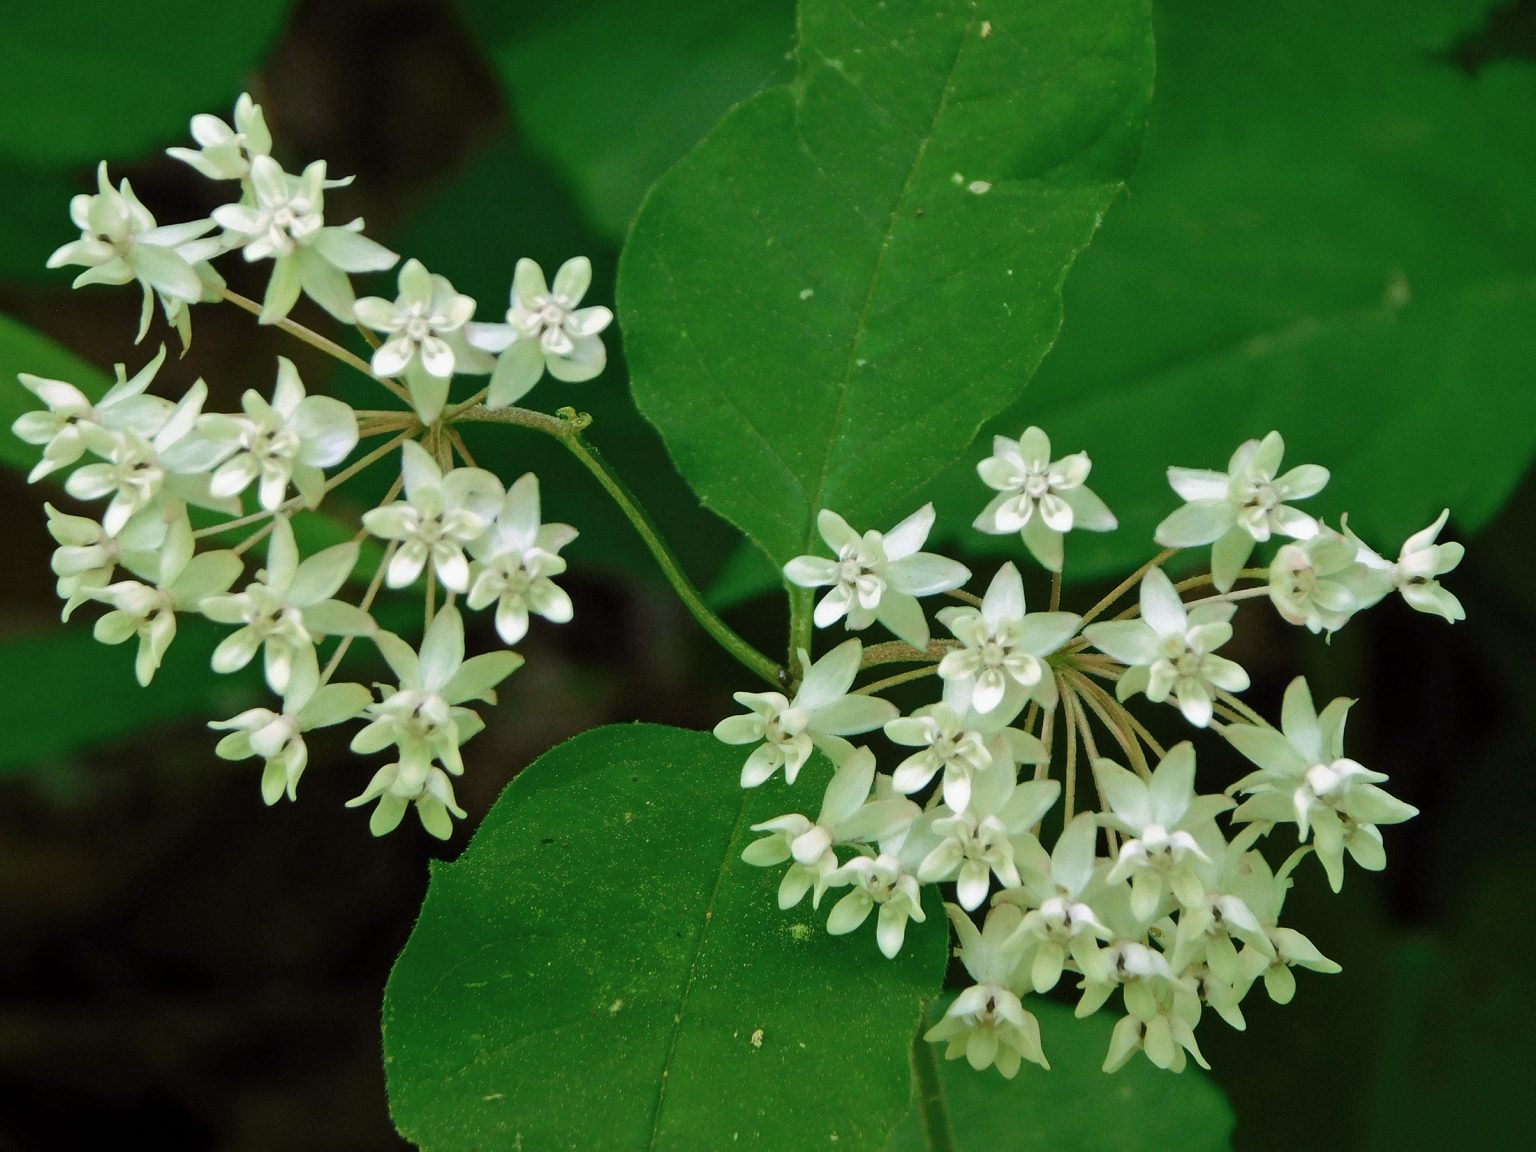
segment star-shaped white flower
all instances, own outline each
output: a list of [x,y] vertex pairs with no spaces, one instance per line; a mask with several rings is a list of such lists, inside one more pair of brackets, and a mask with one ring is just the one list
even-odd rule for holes
[[1143,578],[1140,587],[1141,619],[1090,624],[1083,632],[1090,643],[1128,667],[1115,688],[1121,701],[1140,691],[1155,703],[1173,696],[1186,720],[1198,727],[1208,726],[1213,716],[1214,689],[1238,693],[1249,686],[1248,674],[1234,662],[1213,653],[1233,635],[1230,620],[1236,609],[1233,603],[1212,600],[1187,609],[1162,569],[1153,567]]
[[131,518],[117,537],[109,536],[97,521],[64,513],[50,504],[45,504],[49,533],[59,545],[51,560],[51,567],[58,578],[56,592],[65,604],[60,618],[67,621],[77,607],[96,598],[96,593],[110,584],[119,564],[151,579],[159,572],[160,558],[159,551],[167,533],[167,520],[155,509],[148,509]]
[[196,427],[201,436],[220,447],[223,459],[210,477],[210,492],[217,497],[235,497],[257,481],[260,506],[274,512],[284,503],[291,482],[309,509],[318,506],[325,493],[324,469],[342,462],[356,446],[359,436],[355,413],[343,402],[323,395],[308,396],[292,361],[279,356],[277,379],[270,403],[252,389],[242,395],[243,415],[210,413],[199,416]]
[[333,598],[356,566],[360,546],[356,541],[330,547],[302,561],[288,517],[276,517],[269,544],[267,565],[241,593],[205,597],[200,605],[201,614],[218,623],[241,626],[218,645],[211,660],[215,671],[226,674],[245,667],[260,649],[264,654],[264,673],[268,684],[276,694],[285,694],[294,668],[313,655],[316,642],[328,636],[370,635],[377,627],[369,614],[360,608]]
[[1026,911],[1008,943],[1029,967],[1029,981],[1036,992],[1043,993],[1057,985],[1069,957],[1079,964],[1096,955],[1095,941],[1110,939],[1112,935],[1093,909],[1089,893],[1096,879],[1096,851],[1097,821],[1092,813],[1080,813],[1066,826],[1048,858],[1043,859],[1044,848],[1021,861],[1021,885],[998,894],[995,901],[1000,906],[1011,903]]
[[175,406],[167,399],[145,394],[166,357],[163,344],[154,358],[130,378],[123,364],[116,365],[117,383],[94,404],[79,388],[66,382],[19,372],[18,380],[46,406],[46,411],[26,412],[12,423],[12,432],[24,442],[43,447],[42,458],[27,476],[30,484],[60,468],[76,464],[86,451],[84,429],[93,425],[110,432],[134,431],[144,438],[152,438],[162,429]]
[[1050,1066],[1042,1050],[1037,1019],[1023,1008],[1019,995],[1018,954],[1008,943],[1016,931],[1021,914],[1015,906],[1004,904],[990,910],[980,932],[964,911],[949,904],[945,908],[960,940],[959,956],[975,983],[954,999],[941,1021],[924,1034],[925,1041],[946,1043],[945,1059],[956,1059],[963,1055],[978,1072],[994,1064],[1005,1078],[1013,1079],[1025,1058],[1048,1070]]
[[897,834],[919,816],[920,809],[911,801],[896,797],[871,798],[876,779],[874,754],[861,746],[838,765],[824,795],[815,823],[798,813],[781,816],[752,826],[753,831],[770,833],[749,845],[742,853],[743,861],[764,868],[791,861],[777,893],[780,909],[796,906],[810,890],[814,908],[819,906],[830,876],[839,867],[834,845],[876,842]]
[[287,173],[270,155],[250,157],[250,195],[245,202],[215,208],[212,219],[224,229],[223,242],[241,248],[248,263],[271,259],[274,263],[259,319],[270,324],[286,316],[303,291],[339,320],[350,323],[354,318],[355,296],[346,274],[383,271],[393,267],[399,256],[361,234],[361,218],[340,226],[326,226],[323,213],[325,189],[345,182],[327,181],[325,161],[314,161],[298,176]]
[[1226,474],[1209,470],[1174,467],[1168,470],[1169,484],[1187,503],[1164,519],[1155,530],[1155,540],[1163,547],[1185,548],[1213,543],[1212,572],[1217,590],[1229,591],[1256,543],[1269,540],[1272,534],[1307,540],[1317,531],[1317,522],[1309,515],[1291,506],[1289,502],[1313,496],[1327,486],[1329,471],[1318,465],[1302,465],[1278,474],[1285,447],[1281,435],[1273,430],[1261,440],[1248,440],[1233,454]]
[[138,340],[146,334],[155,295],[165,301],[167,316],[173,320],[180,307],[201,301],[206,286],[197,266],[218,252],[217,242],[198,242],[215,224],[207,219],[161,226],[134,193],[126,178],[114,189],[104,160],[98,167],[98,192],[94,195],[80,194],[71,199],[70,214],[82,237],[58,248],[46,261],[49,269],[70,265],[86,267],[72,282],[75,288],[94,283],[121,285],[139,281],[144,293]]
[[1306,540],[1291,542],[1279,548],[1269,570],[1269,595],[1279,614],[1288,622],[1304,626],[1314,633],[1325,631],[1331,634],[1343,626],[1355,613],[1373,605],[1392,589],[1392,580],[1386,572],[1363,561],[1357,542],[1320,524],[1317,534]]
[[513,405],[531,390],[546,370],[553,378],[566,382],[582,382],[598,376],[606,365],[606,350],[599,335],[611,322],[614,314],[604,306],[577,307],[591,283],[591,263],[585,256],[567,260],[556,273],[553,289],[547,286],[541,267],[531,259],[520,259],[515,268],[510,307],[504,324],[471,324],[468,338],[475,347],[500,354],[490,380],[486,404],[493,408]]
[[956,814],[945,803],[930,811],[930,831],[939,842],[920,861],[916,874],[923,883],[937,883],[955,880],[958,903],[968,911],[977,908],[988,896],[993,875],[1006,888],[1016,888],[1023,882],[1015,858],[1031,858],[1032,829],[1054,804],[1061,791],[1058,780],[1017,782],[1012,767],[1000,764],[977,775],[966,811]]
[[233,126],[210,114],[197,114],[192,117],[190,127],[192,137],[199,146],[196,150],[177,146],[166,149],[167,155],[182,161],[207,178],[217,180],[245,179],[249,176],[251,159],[257,156],[270,156],[272,139],[260,105],[256,104],[248,93],[242,93],[237,100],[233,115]]
[[574,527],[561,523],[542,524],[538,478],[529,472],[512,484],[493,525],[469,547],[475,561],[471,566],[467,606],[477,610],[496,603],[495,622],[498,633],[507,645],[516,645],[527,632],[530,612],[554,623],[568,623],[573,617],[573,606],[567,593],[550,579],[566,571],[567,564],[557,553],[578,535]]
[[[1287,1004],[1294,996],[1297,984],[1292,969],[1298,967],[1329,974],[1341,971],[1340,965],[1323,955],[1304,934],[1278,923],[1286,895],[1292,882],[1286,868],[1276,875],[1260,853],[1251,851],[1244,855],[1241,868],[1234,889],[1243,899],[1263,928],[1272,947],[1266,964],[1253,975],[1262,975],[1267,993],[1276,1004]],[[1266,958],[1256,950],[1253,955],[1260,959]]]
[[951,607],[939,610],[938,617],[963,646],[945,655],[937,672],[944,681],[944,700],[957,711],[971,709],[983,716],[1002,710],[1014,712],[1031,698],[1050,711],[1057,702],[1056,680],[1045,659],[1067,642],[1076,631],[1081,617],[1064,611],[1027,614],[1022,579],[1012,562],[1003,565],[991,582],[980,607]]
[[1106,878],[1108,885],[1131,879],[1131,912],[1141,921],[1150,921],[1159,909],[1166,886],[1185,908],[1203,906],[1206,890],[1194,868],[1195,862],[1211,863],[1197,838],[1218,813],[1230,809],[1234,803],[1224,795],[1197,795],[1194,790],[1195,756],[1193,746],[1186,742],[1173,746],[1157,766],[1149,782],[1104,758],[1093,761],[1094,778],[1111,811],[1102,814],[1101,823],[1126,835],[1115,864]]
[[793,783],[814,747],[818,747],[835,763],[845,762],[854,749],[841,737],[868,732],[880,727],[898,714],[895,706],[876,697],[849,693],[862,659],[862,644],[851,638],[812,664],[803,648],[798,654],[803,670],[801,684],[792,700],[777,692],[736,692],[733,699],[751,709],[747,714],[725,718],[714,727],[714,735],[723,742],[736,745],[759,744],[742,767],[741,786],[757,787],[783,767],[787,783]]
[[296,786],[307,764],[308,750],[302,734],[314,729],[336,725],[356,717],[373,700],[368,688],[356,683],[320,683],[318,664],[312,648],[306,655],[295,661],[280,711],[263,708],[250,709],[224,721],[209,722],[209,728],[231,732],[216,745],[215,753],[223,759],[240,760],[259,755],[264,761],[261,789],[264,802],[273,806],[285,793],[289,800],[296,800]]
[[886,533],[871,530],[859,535],[839,514],[823,509],[817,518],[820,534],[837,558],[798,556],[784,565],[784,576],[793,584],[805,588],[832,587],[816,606],[812,617],[817,627],[827,627],[845,617],[847,630],[862,630],[878,620],[899,638],[920,649],[928,646],[929,626],[917,598],[958,588],[971,577],[968,569],[956,561],[920,550],[931,530],[936,515],[930,502]]
[[847,934],[857,929],[875,907],[879,907],[876,935],[878,948],[888,958],[894,958],[902,947],[907,922],[911,920],[920,923],[926,920],[916,876],[906,870],[896,855],[884,852],[878,856],[857,856],[828,876],[829,885],[852,884],[851,890],[834,905],[828,917],[827,928],[831,935]]
[[1318,714],[1304,678],[1297,677],[1288,688],[1282,703],[1282,729],[1234,724],[1224,727],[1223,735],[1260,770],[1238,781],[1230,790],[1250,796],[1233,814],[1233,820],[1296,823],[1303,843],[1310,837],[1334,891],[1341,890],[1345,851],[1362,867],[1377,872],[1385,866],[1385,853],[1379,825],[1403,822],[1419,811],[1376,786],[1389,778],[1343,755],[1343,735],[1350,699],[1338,698]]
[[454,468],[444,474],[419,442],[407,441],[402,447],[403,499],[363,514],[362,525],[376,537],[399,542],[386,573],[386,583],[394,589],[414,583],[430,560],[444,587],[463,594],[468,589],[470,571],[465,549],[488,531],[506,495],[496,475],[478,468]]
[[400,769],[413,787],[434,759],[453,775],[463,774],[460,746],[484,726],[475,713],[462,705],[475,701],[495,703],[495,686],[523,664],[523,658],[515,653],[500,650],[465,659],[463,623],[457,610],[448,606],[439,611],[424,635],[419,654],[397,636],[383,632],[374,634],[373,640],[399,681],[393,691],[381,686],[382,700],[367,707],[370,723],[352,739],[352,751],[367,754],[395,745],[399,751]]
[[1435,543],[1449,516],[1449,509],[1445,509],[1430,526],[1411,536],[1403,545],[1397,561],[1392,563],[1375,553],[1346,528],[1346,536],[1357,547],[1360,560],[1379,578],[1386,581],[1399,592],[1410,606],[1419,611],[1439,616],[1452,623],[1465,619],[1465,611],[1458,598],[1439,583],[1438,577],[1456,569],[1464,555],[1464,546],[1457,542]]
[[398,275],[399,294],[393,302],[376,297],[359,298],[355,307],[357,322],[388,336],[372,355],[371,366],[376,374],[386,377],[404,376],[418,417],[428,425],[436,420],[446,402],[452,375],[489,373],[493,365],[490,356],[470,347],[464,339],[465,327],[475,314],[475,300],[457,292],[444,276],[429,273],[420,262],[412,258],[403,264]]
[[988,534],[1007,535],[1017,531],[1036,561],[1050,571],[1060,572],[1063,559],[1063,535],[1070,530],[1112,531],[1118,522],[1103,501],[1085,485],[1092,464],[1086,453],[1075,453],[1052,462],[1050,440],[1040,428],[1031,426],[1016,441],[1000,436],[994,438],[993,455],[979,463],[976,470],[985,484],[999,493],[975,520],[973,527]]
[[176,612],[197,611],[204,598],[225,592],[241,572],[241,559],[231,551],[223,550],[195,555],[191,527],[184,517],[169,525],[159,558],[160,566],[153,584],[123,580],[100,589],[94,596],[112,609],[97,620],[93,631],[97,641],[114,646],[136,636],[139,642],[134,672],[140,685],[149,685],[177,631]]
[[347,807],[357,807],[376,800],[377,804],[370,818],[370,832],[377,837],[385,835],[398,826],[407,808],[414,805],[423,828],[439,840],[448,840],[452,833],[452,817],[463,819],[467,814],[456,802],[451,779],[440,767],[416,762],[387,764],[379,770],[362,793],[347,802]]

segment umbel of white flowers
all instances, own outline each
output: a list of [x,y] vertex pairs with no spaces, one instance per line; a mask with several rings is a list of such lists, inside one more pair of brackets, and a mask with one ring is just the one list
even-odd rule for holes
[[[574,605],[557,583],[574,527],[542,523],[538,477],[525,473],[508,488],[494,473],[474,467],[448,423],[465,404],[450,406],[450,391],[462,376],[492,377],[475,401],[502,407],[525,396],[546,372],[561,382],[591,380],[607,360],[600,335],[613,318],[607,307],[577,307],[592,277],[586,258],[567,260],[548,289],[538,264],[517,262],[506,322],[475,323],[476,302],[413,258],[400,265],[396,297],[357,296],[348,276],[391,269],[399,257],[364,235],[360,218],[338,225],[326,220],[327,194],[347,187],[317,159],[291,175],[278,160],[261,107],[242,94],[230,124],[207,114],[192,119],[193,147],[168,153],[227,189],[230,199],[204,219],[162,226],[124,180],[114,186],[101,166],[95,193],[76,196],[69,213],[81,236],[56,250],[48,264],[84,267],[74,284],[139,284],[144,294],[143,339],[155,300],[186,344],[193,307],[229,298],[277,324],[305,294],[341,321],[380,333],[368,362],[352,357],[410,408],[361,413],[336,398],[308,393],[293,362],[280,356],[271,396],[247,390],[236,413],[205,411],[209,389],[198,380],[178,400],[151,394],[167,351],[131,374],[119,364],[116,384],[100,396],[83,384],[24,374],[20,381],[43,406],[15,420],[14,433],[41,451],[30,480],[62,479],[69,496],[101,506],[95,518],[48,508],[63,615],[100,603],[94,634],[106,644],[137,642],[135,673],[141,684],[153,679],[185,616],[198,615],[228,629],[211,656],[215,673],[235,673],[259,658],[267,685],[281,700],[220,722],[219,756],[263,761],[262,798],[293,798],[308,761],[307,733],[362,718],[354,749],[394,754],[354,803],[376,802],[370,827],[382,835],[413,805],[428,832],[446,838],[458,809],[450,780],[465,769],[459,748],[482,727],[470,704],[494,701],[493,687],[522,662],[506,650],[466,658],[461,610],[494,610],[495,630],[507,646],[522,642],[534,615],[559,624],[573,619]],[[335,520],[304,522],[342,481],[381,461],[396,463],[400,476],[382,503],[337,537]],[[380,589],[423,588],[425,636],[420,647],[379,627],[371,609]],[[231,294],[212,262],[235,253],[271,273],[259,307]],[[339,677],[355,640],[374,646],[398,682],[375,692]],[[359,443],[382,434],[395,439],[358,458]],[[265,565],[248,571],[252,549],[265,538]],[[226,518],[193,526],[194,511]],[[338,347],[310,333],[316,347]]]
[[[850,639],[816,662],[804,651],[794,693],[737,693],[750,712],[716,725],[720,740],[754,747],[743,768],[742,785],[765,788],[779,767],[795,790],[810,776],[822,799],[758,824],[742,859],[764,868],[788,864],[778,892],[781,908],[845,888],[826,918],[829,933],[850,934],[875,914],[878,951],[895,956],[912,926],[928,920],[921,889],[943,885],[960,958],[971,980],[926,1035],[951,1057],[1013,1077],[1024,1061],[1050,1067],[1029,999],[1073,978],[1081,1016],[1116,1003],[1120,1013],[1103,1066],[1113,1072],[1139,1053],[1170,1071],[1205,1061],[1194,1034],[1206,1010],[1242,1029],[1242,1001],[1258,982],[1280,1004],[1296,994],[1293,970],[1338,971],[1304,934],[1278,921],[1299,864],[1315,854],[1332,889],[1342,886],[1347,860],[1372,871],[1386,866],[1382,829],[1417,812],[1382,788],[1388,778],[1343,754],[1344,699],[1317,712],[1300,677],[1288,689],[1278,730],[1241,701],[1249,675],[1220,651],[1232,637],[1240,600],[1266,593],[1283,620],[1330,633],[1396,589],[1412,607],[1456,621],[1464,611],[1438,580],[1461,560],[1461,546],[1436,542],[1448,514],[1406,542],[1396,562],[1386,561],[1346,529],[1336,532],[1291,506],[1325,485],[1328,472],[1309,464],[1281,473],[1282,439],[1274,433],[1240,446],[1225,473],[1170,468],[1170,484],[1188,503],[1158,526],[1157,541],[1173,548],[1215,544],[1212,573],[1176,585],[1155,561],[1136,580],[1137,602],[1110,620],[1108,600],[1087,612],[1029,612],[1019,567],[1001,564],[980,600],[959,591],[969,571],[923,548],[935,524],[931,504],[887,533],[856,531],[829,509],[817,521],[834,558],[798,556],[783,567],[791,584],[826,589],[812,622],[864,630],[879,624],[912,647],[895,658],[928,662],[942,695],[900,717],[857,679],[873,652]],[[1045,433],[1031,427],[1016,441],[1000,437],[978,471],[995,494],[974,525],[987,533],[1019,532],[1027,552],[1049,572],[1060,572],[1062,537],[1073,528],[1113,529],[1114,517],[1083,484],[1092,465],[1083,453],[1053,462]],[[1200,791],[1193,743],[1163,748],[1125,706],[1137,696],[1173,704],[1194,732],[1215,731],[1258,768],[1223,791]],[[1298,846],[1278,870],[1267,862],[1258,845],[1284,823],[1295,827]],[[1234,591],[1255,548],[1282,538],[1256,587]],[[879,729],[906,757],[885,774],[875,748],[847,739]],[[935,613],[953,638],[934,641],[919,597],[947,594],[963,601]],[[1100,810],[1077,811],[1077,763],[1090,770]]]

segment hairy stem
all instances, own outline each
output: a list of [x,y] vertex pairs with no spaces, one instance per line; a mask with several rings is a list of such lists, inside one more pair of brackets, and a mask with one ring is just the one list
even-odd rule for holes
[[777,688],[784,683],[779,666],[740,637],[706,604],[637,498],[581,434],[591,424],[591,417],[566,407],[553,416],[521,408],[491,409],[477,403],[452,415],[455,421],[500,423],[525,427],[554,437],[588,470],[636,529],[666,578],[687,609],[716,642],[743,665]]
[[863,651],[861,667],[869,667],[886,663],[915,662],[939,662],[950,651],[960,646],[954,641],[935,640],[930,642],[926,649],[918,649],[902,641],[885,642],[867,647]]

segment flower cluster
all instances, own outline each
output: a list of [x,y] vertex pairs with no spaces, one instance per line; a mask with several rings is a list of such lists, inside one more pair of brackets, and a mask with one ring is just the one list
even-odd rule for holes
[[[1319,712],[1303,678],[1290,684],[1277,729],[1241,701],[1249,676],[1219,650],[1230,640],[1240,600],[1267,595],[1283,620],[1330,633],[1396,589],[1411,607],[1457,621],[1463,609],[1438,580],[1461,560],[1460,545],[1436,543],[1446,513],[1387,562],[1343,526],[1337,532],[1292,506],[1325,486],[1328,472],[1310,464],[1282,472],[1279,433],[1240,446],[1226,473],[1170,468],[1170,485],[1187,502],[1161,522],[1155,536],[1168,550],[1083,615],[1058,609],[1063,536],[1072,529],[1109,530],[1116,520],[1085,484],[1091,462],[1081,452],[1053,462],[1047,435],[1031,427],[1016,441],[1000,437],[978,474],[997,494],[974,523],[986,533],[1014,532],[1053,578],[1048,611],[1029,611],[1019,568],[1003,563],[980,598],[960,590],[971,574],[957,563],[922,551],[935,517],[928,505],[887,533],[857,531],[830,510],[818,522],[833,559],[804,555],[784,565],[786,579],[803,587],[831,587],[815,609],[814,624],[864,630],[879,622],[902,642],[866,647],[852,638],[814,662],[803,650],[793,693],[737,693],[750,712],[720,722],[717,737],[752,749],[742,769],[743,787],[764,786],[780,766],[792,786],[817,750],[831,766],[814,820],[802,810],[760,823],[743,859],[760,867],[789,863],[778,892],[781,908],[843,890],[826,919],[831,934],[854,932],[877,908],[876,945],[889,958],[902,948],[909,923],[927,920],[922,888],[943,884],[960,958],[972,981],[926,1036],[979,1069],[993,1065],[1010,1078],[1025,1060],[1049,1067],[1029,998],[1075,980],[1080,1017],[1113,1003],[1120,1014],[1103,1067],[1113,1072],[1139,1052],[1163,1069],[1204,1063],[1195,1032],[1207,1010],[1243,1029],[1242,1001],[1257,983],[1282,1004],[1295,994],[1294,969],[1339,970],[1302,934],[1279,920],[1297,868],[1314,854],[1334,891],[1343,885],[1347,859],[1371,871],[1386,866],[1382,829],[1417,812],[1382,788],[1388,777],[1345,756],[1344,726],[1350,700],[1335,700]],[[1217,732],[1254,770],[1217,792],[1199,790],[1192,742],[1163,746],[1126,705],[1136,695],[1171,705],[1192,729]],[[881,690],[933,675],[939,698],[902,717]],[[1213,544],[1211,572],[1175,584],[1162,567],[1178,550]],[[1277,868],[1261,848],[1278,826],[1292,825],[1296,845]],[[919,597],[942,594],[957,602],[934,613],[949,637],[934,641]],[[919,667],[855,689],[861,671],[892,661]],[[1256,546],[1281,538],[1267,569],[1244,568]],[[884,774],[872,742],[878,731],[901,758]],[[1119,595],[1134,588],[1136,602],[1107,620]]]
[[[455,420],[507,416],[557,425],[559,418],[508,408],[548,373],[561,382],[592,379],[606,362],[600,334],[613,319],[606,307],[577,307],[592,275],[584,257],[566,262],[549,291],[536,263],[518,261],[505,322],[475,323],[476,302],[413,259],[400,266],[396,299],[356,295],[349,276],[393,269],[398,256],[363,234],[363,220],[327,223],[325,195],[351,182],[329,178],[323,160],[290,174],[272,155],[273,142],[259,105],[241,95],[231,124],[208,114],[192,119],[195,148],[172,148],[170,154],[236,195],[205,219],[161,226],[124,180],[114,186],[102,164],[96,193],[75,197],[69,213],[82,235],[56,250],[48,264],[84,266],[74,285],[139,283],[143,292],[142,341],[158,301],[167,322],[190,341],[192,307],[227,299],[364,371],[405,406],[360,412],[334,398],[308,394],[295,363],[279,357],[273,392],[246,391],[237,413],[206,411],[209,389],[199,379],[176,401],[150,393],[166,360],[165,348],[132,374],[119,365],[115,385],[97,398],[75,382],[20,376],[42,407],[15,420],[13,433],[41,450],[33,482],[65,473],[64,492],[98,512],[86,516],[48,506],[49,528],[59,546],[52,560],[66,619],[86,604],[99,604],[94,635],[107,645],[137,641],[136,676],[145,685],[154,677],[182,619],[197,616],[229,629],[211,655],[213,671],[232,674],[258,660],[277,702],[211,725],[225,732],[218,755],[263,762],[263,799],[293,798],[308,760],[307,732],[357,720],[354,751],[391,757],[352,804],[375,803],[371,828],[385,834],[412,805],[428,832],[446,839],[458,815],[451,779],[465,771],[459,748],[484,725],[471,704],[495,702],[495,687],[523,662],[506,649],[466,657],[462,608],[493,610],[494,629],[509,647],[523,641],[532,615],[557,623],[572,619],[573,604],[556,582],[575,528],[542,520],[538,479],[529,472],[510,485],[472,463]],[[329,493],[380,461],[400,466],[400,478],[383,502],[350,527],[333,517]],[[366,361],[285,318],[303,294],[339,320],[383,334]],[[379,625],[374,602],[383,588],[420,590],[425,631],[419,647]],[[212,262],[233,253],[271,270],[260,305],[231,293]],[[349,648],[359,637],[372,645],[394,678],[372,688],[340,678]],[[460,376],[490,376],[487,388],[450,406],[452,382]],[[252,568],[250,553],[265,540],[265,565]],[[385,442],[359,456],[359,444],[375,437]],[[299,540],[325,541],[303,554]]]

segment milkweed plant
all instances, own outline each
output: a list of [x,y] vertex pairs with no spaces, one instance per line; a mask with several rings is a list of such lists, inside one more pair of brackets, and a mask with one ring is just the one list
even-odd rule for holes
[[[166,225],[102,164],[96,188],[69,205],[80,234],[47,263],[82,268],[74,285],[136,285],[142,294],[141,343],[157,310],[186,343],[196,309],[230,303],[349,366],[377,385],[380,408],[362,410],[310,389],[290,359],[277,358],[271,392],[246,391],[237,412],[211,412],[202,380],[174,397],[153,392],[167,349],[117,368],[116,385],[95,401],[73,382],[21,375],[40,406],[14,422],[14,434],[41,451],[31,481],[56,480],[91,516],[46,506],[63,617],[91,614],[99,642],[136,645],[136,679],[148,685],[187,616],[224,627],[211,669],[227,675],[259,661],[271,703],[212,721],[218,757],[256,763],[266,804],[297,799],[312,730],[350,724],[354,753],[379,764],[348,805],[369,808],[372,833],[386,836],[410,813],[436,838],[455,834],[455,780],[473,768],[472,744],[530,629],[568,623],[580,606],[559,584],[577,527],[543,520],[538,476],[502,475],[476,464],[461,434],[465,424],[509,424],[556,438],[580,460],[638,528],[688,609],[769,688],[734,694],[744,712],[720,719],[714,736],[742,751],[741,788],[783,787],[785,814],[756,824],[744,861],[781,872],[778,906],[825,905],[829,934],[874,933],[867,963],[876,967],[903,949],[909,923],[925,921],[922,888],[941,888],[957,954],[972,982],[925,1035],[948,1055],[1013,1078],[1024,1061],[1050,1067],[1030,1001],[1065,984],[1076,989],[1076,1015],[1117,1014],[1104,1068],[1113,1072],[1141,1053],[1161,1069],[1204,1063],[1196,1030],[1209,1013],[1238,1030],[1255,985],[1280,1004],[1296,994],[1296,970],[1339,970],[1283,912],[1294,881],[1341,889],[1351,868],[1385,868],[1385,829],[1416,814],[1345,747],[1349,699],[1319,701],[1301,676],[1287,687],[1277,724],[1243,700],[1250,676],[1225,654],[1241,601],[1265,599],[1285,622],[1328,635],[1388,596],[1454,623],[1464,610],[1439,579],[1459,564],[1462,545],[1438,541],[1448,513],[1404,542],[1393,559],[1304,509],[1330,480],[1325,466],[1286,464],[1278,430],[1237,445],[1224,469],[1169,467],[1170,509],[1154,534],[1159,550],[1100,601],[1073,611],[1063,602],[1063,552],[1072,533],[1115,531],[1117,518],[1091,488],[1088,453],[1059,454],[1039,426],[998,438],[977,468],[974,532],[1017,539],[1016,556],[985,576],[926,548],[936,511],[925,503],[893,526],[853,524],[829,507],[816,520],[825,549],[782,566],[790,586],[818,590],[813,625],[848,637],[801,645],[783,670],[732,632],[693,590],[645,510],[584,437],[588,416],[521,406],[539,385],[557,404],[604,369],[611,309],[585,302],[592,267],[575,255],[552,276],[526,258],[512,269],[509,304],[490,316],[442,276],[368,238],[359,219],[332,224],[327,201],[348,187],[318,160],[293,173],[276,161],[261,107],[242,95],[230,123],[206,114],[191,121],[196,146],[169,152],[230,195],[208,218]],[[338,522],[330,494],[367,469],[386,473],[387,494],[355,523]],[[301,295],[370,340],[367,360],[289,317]],[[260,302],[230,291],[215,264],[239,259],[270,274]],[[386,631],[373,613],[386,588],[420,604],[419,625]],[[343,675],[358,642],[376,650],[389,676],[371,687]],[[397,268],[394,294],[358,297],[350,277]],[[499,645],[468,654],[465,614],[485,614]],[[796,781],[816,752],[836,768],[820,795]],[[927,685],[929,701],[903,715],[888,693],[903,683]],[[1197,786],[1197,748],[1225,772],[1225,788]],[[1147,718],[1176,714],[1189,738],[1166,744]],[[1165,569],[1198,555],[1207,568],[1177,581]],[[1273,868],[1258,845],[1273,836],[1290,853]]]

